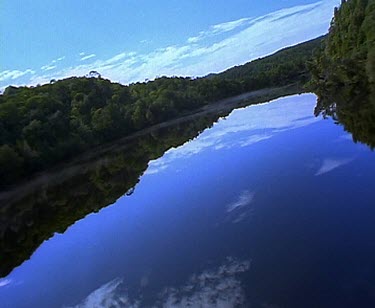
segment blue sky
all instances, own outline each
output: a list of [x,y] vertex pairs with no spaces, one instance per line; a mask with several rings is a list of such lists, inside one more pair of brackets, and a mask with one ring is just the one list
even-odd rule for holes
[[213,72],[218,72],[271,53],[281,48],[316,37],[327,32],[334,7],[338,5],[339,0],[280,0],[276,1],[268,0],[259,1],[251,0],[212,0],[200,1],[162,0],[158,1],[142,0],[85,1],[79,0],[49,1],[41,0],[6,0],[1,2],[0,19],[1,42],[0,73],[0,88],[10,85],[35,85],[70,76],[83,76],[91,70],[97,70],[105,77],[125,84],[166,75],[201,76]]

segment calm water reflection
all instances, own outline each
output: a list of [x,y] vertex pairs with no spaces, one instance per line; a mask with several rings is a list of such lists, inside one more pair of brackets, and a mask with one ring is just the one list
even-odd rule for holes
[[308,94],[280,99],[269,104],[251,106],[234,112],[192,141],[165,153],[163,157],[152,161],[132,195],[120,197],[115,204],[85,218],[42,244],[30,259],[0,281],[0,303],[4,307],[181,307],[202,305],[208,307],[373,307],[375,300],[375,215],[373,182],[375,178],[375,165],[372,151],[364,145],[353,143],[349,134],[330,120],[322,120],[312,116],[317,97]]

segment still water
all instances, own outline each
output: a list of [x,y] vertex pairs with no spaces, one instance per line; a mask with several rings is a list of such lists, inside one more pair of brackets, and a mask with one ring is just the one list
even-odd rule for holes
[[0,280],[0,306],[12,308],[25,307],[295,307],[375,307],[375,168],[374,153],[366,146],[352,141],[352,136],[330,120],[313,117],[316,98],[312,93],[278,99],[272,102],[236,110],[184,145],[169,150],[162,157],[151,162],[132,193],[119,198],[114,204],[88,216],[72,225],[62,234],[56,234],[40,246],[27,261]]

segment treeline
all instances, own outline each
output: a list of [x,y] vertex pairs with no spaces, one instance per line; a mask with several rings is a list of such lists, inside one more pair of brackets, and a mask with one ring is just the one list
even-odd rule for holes
[[310,67],[312,75],[312,79],[311,83],[315,91],[320,92],[348,86],[354,93],[348,93],[354,95],[358,92],[356,85],[361,85],[358,87],[361,91],[365,88],[371,95],[375,95],[374,89],[375,79],[375,0],[343,0],[340,7],[335,9],[328,36],[324,41],[324,45],[317,57],[315,57]]
[[311,63],[312,79],[310,83],[312,89],[318,96],[318,101],[315,111],[316,115],[330,116],[343,125],[346,130],[351,133],[355,142],[359,141],[368,145],[373,149],[375,145],[375,0],[349,0],[342,2],[341,7],[335,9],[329,32],[320,51]]
[[91,148],[161,122],[178,117],[215,101],[254,90],[270,87],[281,86],[298,82],[304,82],[308,73],[306,62],[312,59],[313,50],[322,43],[320,38],[279,52],[274,55],[229,70],[223,73],[196,79],[175,77],[171,78],[164,77],[145,83],[138,83],[127,86],[111,82],[98,76],[90,78],[80,78],[74,77],[35,87],[8,87],[0,97],[0,188],[36,172],[50,167],[63,160],[69,159],[82,152]]

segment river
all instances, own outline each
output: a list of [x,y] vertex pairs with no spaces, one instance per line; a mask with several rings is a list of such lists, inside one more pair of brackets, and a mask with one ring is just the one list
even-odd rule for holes
[[[8,308],[37,307],[276,307],[373,307],[375,303],[375,192],[372,185],[375,181],[374,151],[360,143],[354,143],[350,134],[331,120],[313,116],[316,95],[304,94],[285,97],[270,102],[238,109],[218,119],[209,119],[215,122],[210,128],[197,120],[194,128],[179,127],[174,136],[160,133],[148,137],[110,159],[102,159],[92,167],[89,162],[76,176],[65,182],[63,190],[58,184],[66,175],[62,175],[47,181],[56,183],[53,199],[45,183],[40,191],[16,205],[21,214],[2,214],[3,226],[9,224],[2,238],[2,249],[7,257],[2,258],[4,277],[0,279],[0,306]],[[74,211],[80,203],[85,204],[79,215]],[[84,216],[73,224],[65,217],[75,217],[73,221]],[[58,212],[62,204],[66,204],[66,212]],[[52,229],[48,223],[52,224],[50,213],[55,214]]]

